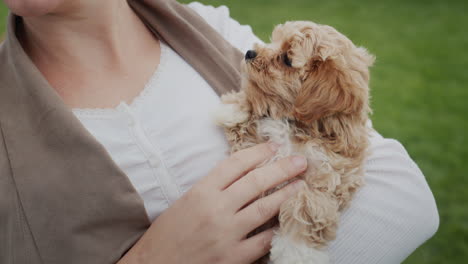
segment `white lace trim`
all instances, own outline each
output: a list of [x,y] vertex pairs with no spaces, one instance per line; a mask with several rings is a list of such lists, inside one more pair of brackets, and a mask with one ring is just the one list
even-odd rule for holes
[[[140,106],[143,102],[156,87],[158,87],[159,79],[164,69],[168,59],[168,52],[170,48],[162,41],[160,41],[160,60],[158,65],[156,69],[152,75],[138,95],[134,97],[128,105],[131,108],[136,108]],[[74,114],[78,116],[106,116],[118,114],[121,105],[126,103],[125,101],[121,101],[118,106],[110,108],[73,108],[71,109]]]

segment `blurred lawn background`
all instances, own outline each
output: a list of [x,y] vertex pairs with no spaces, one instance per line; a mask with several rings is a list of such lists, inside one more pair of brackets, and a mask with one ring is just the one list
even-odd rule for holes
[[[302,0],[239,0],[235,1],[219,0],[201,0],[201,2],[217,6],[222,4],[230,7],[231,15],[243,24],[250,24],[258,36],[267,41],[274,25],[289,20],[312,20],[319,23],[332,25],[358,44],[366,47],[378,58],[372,70],[371,86],[374,114],[372,118],[376,129],[386,137],[396,138],[404,144],[412,157],[423,171],[435,195],[439,210],[441,221],[438,233],[407,259],[404,263],[468,263],[468,181],[466,176],[468,159],[468,52],[468,1],[446,0],[394,0],[390,1],[378,0],[332,0],[324,1]],[[0,37],[4,32],[6,7],[0,1]]]

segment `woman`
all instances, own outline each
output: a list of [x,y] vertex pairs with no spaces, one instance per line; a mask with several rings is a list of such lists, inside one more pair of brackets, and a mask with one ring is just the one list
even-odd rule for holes
[[[268,252],[272,229],[246,239],[246,234],[276,214],[281,203],[294,194],[301,184],[293,183],[268,197],[253,201],[259,193],[301,173],[307,166],[302,157],[291,157],[259,169],[254,169],[274,153],[277,146],[265,144],[225,157],[228,148],[221,131],[212,124],[210,114],[220,101],[216,94],[238,87],[236,63],[243,52],[258,40],[249,29],[230,18],[226,8],[213,8],[194,3],[186,7],[169,0],[123,0],[42,0],[5,0],[11,11],[7,38],[0,50],[0,169],[0,230],[7,242],[0,245],[0,263],[182,263],[249,263]],[[330,245],[330,253],[335,263],[399,263],[417,247],[435,233],[438,225],[437,211],[433,197],[422,174],[399,143],[374,133],[371,139],[371,156],[366,165],[366,185],[356,196],[351,206],[343,215],[337,239]]]

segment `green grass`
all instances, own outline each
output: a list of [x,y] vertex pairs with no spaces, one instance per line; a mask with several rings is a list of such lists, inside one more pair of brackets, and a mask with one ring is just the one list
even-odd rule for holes
[[[324,1],[302,0],[245,0],[241,1],[203,0],[201,2],[216,5],[224,4],[230,7],[232,16],[244,24],[250,24],[258,36],[267,40],[274,25],[289,20],[311,20],[324,24],[332,25],[352,39],[356,43],[366,47],[378,57],[372,72],[371,84],[374,126],[386,137],[396,138],[404,144],[412,157],[418,164],[426,176],[436,198],[441,219],[439,231],[434,237],[418,249],[405,263],[465,263],[468,259],[468,194],[468,179],[467,175],[468,149],[467,135],[468,127],[468,51],[468,1],[414,0],[395,0],[391,1],[377,0],[332,0]],[[0,17],[5,15],[5,7],[0,3]],[[3,17],[0,26],[5,26]]]
[[0,41],[2,41],[6,25],[6,22],[7,10],[3,2],[0,0]]

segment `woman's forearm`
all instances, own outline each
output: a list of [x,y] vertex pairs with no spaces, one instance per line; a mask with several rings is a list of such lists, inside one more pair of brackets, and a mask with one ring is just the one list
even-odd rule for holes
[[419,246],[435,233],[439,222],[439,218],[434,198],[424,176],[403,147],[398,141],[381,137],[378,133],[372,132],[370,154],[365,166],[365,185],[357,194],[350,207],[342,215],[336,240],[331,243],[330,252],[335,263],[400,263]]

